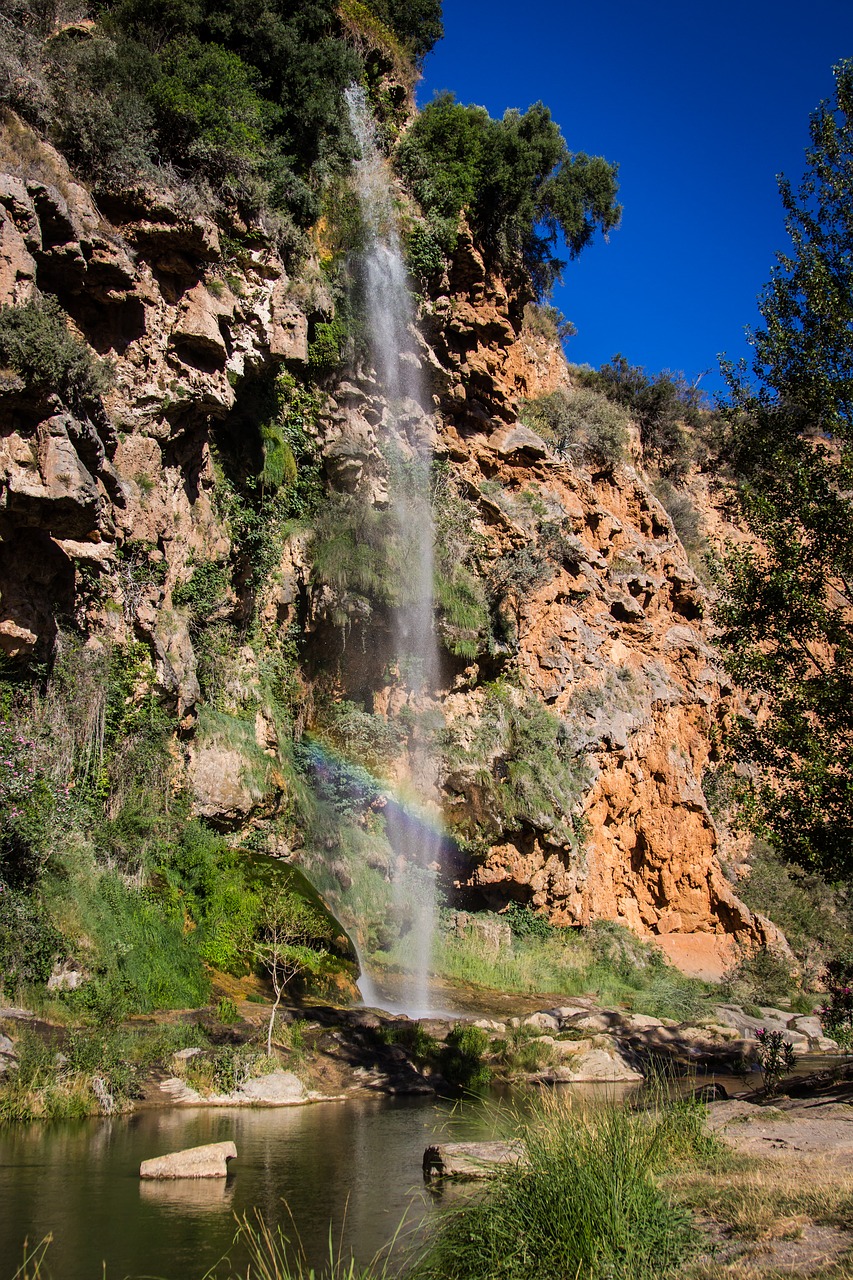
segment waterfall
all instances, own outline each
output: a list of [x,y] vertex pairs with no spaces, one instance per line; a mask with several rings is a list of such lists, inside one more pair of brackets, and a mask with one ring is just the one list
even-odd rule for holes
[[[390,478],[389,495],[397,525],[411,553],[399,604],[393,617],[397,680],[421,707],[435,688],[438,674],[438,648],[434,625],[433,576],[434,531],[428,492],[435,425],[426,409],[413,307],[386,164],[378,146],[374,122],[363,91],[354,85],[345,93],[350,122],[361,154],[355,163],[355,186],[366,234],[361,263],[371,357],[386,407],[382,429],[385,442],[397,448],[405,461],[405,480]],[[386,824],[395,859],[391,872],[396,907],[414,921],[405,939],[410,972],[402,1007],[408,1013],[430,1012],[430,973],[436,915],[436,874],[440,866],[442,843],[437,800],[437,765],[432,753],[420,752],[412,779],[412,803],[387,805]]]

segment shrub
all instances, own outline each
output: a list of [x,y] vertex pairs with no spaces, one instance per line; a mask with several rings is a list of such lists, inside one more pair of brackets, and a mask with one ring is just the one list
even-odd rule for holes
[[665,508],[671,519],[677,535],[686,551],[695,551],[705,544],[701,530],[699,514],[689,494],[678,490],[665,478],[660,478],[652,487],[655,495]]
[[722,987],[729,998],[756,1006],[772,1006],[788,999],[796,984],[789,960],[778,951],[767,947],[763,947],[741,959],[734,968],[725,975]]
[[751,855],[749,876],[738,885],[738,893],[750,908],[768,915],[783,931],[796,956],[802,972],[802,983],[808,989],[812,989],[824,971],[827,962],[844,957],[853,925],[853,903],[849,886],[845,884],[831,885],[814,871],[807,871],[796,865],[783,863],[772,847],[763,842],[755,841]]
[[351,701],[344,700],[327,705],[318,716],[314,729],[315,735],[344,756],[372,770],[376,770],[388,765],[401,750],[404,732],[402,726],[384,717],[367,712]]
[[826,997],[820,1009],[820,1015],[822,1026],[826,1035],[836,1040],[838,1044],[848,1052],[853,1048],[853,957],[848,950],[847,955],[830,960],[826,966]]
[[568,338],[575,335],[577,331],[573,323],[567,319],[558,308],[550,305],[539,305],[529,302],[525,307],[523,315],[523,326],[525,331],[553,343],[562,343]]
[[141,43],[122,37],[119,32],[113,39],[96,29],[91,38],[81,41],[73,35],[58,35],[45,50],[50,83],[54,95],[51,132],[61,150],[75,167],[92,176],[100,186],[155,174],[156,139],[155,114],[149,97],[161,72],[157,57]]
[[0,988],[10,997],[19,983],[45,983],[50,975],[55,959],[62,947],[62,938],[50,919],[43,905],[36,896],[12,889],[0,879]]
[[399,37],[419,65],[444,34],[442,19],[442,0],[366,0],[366,7],[374,12]]
[[543,397],[525,403],[521,412],[522,419],[548,441],[559,455],[566,457],[574,456],[611,470],[623,462],[628,442],[628,415],[601,393],[589,388],[583,388],[573,391],[557,390]]
[[586,385],[603,392],[608,398],[623,406],[639,425],[641,441],[644,452],[666,478],[678,482],[686,475],[692,452],[689,438],[683,428],[684,422],[694,427],[701,419],[699,408],[701,398],[696,388],[688,384],[683,375],[664,372],[649,376],[640,366],[631,366],[623,355],[618,354],[596,372],[584,374],[583,379]]
[[447,1084],[460,1091],[477,1092],[485,1088],[491,1079],[491,1072],[482,1059],[489,1046],[488,1037],[483,1030],[471,1025],[457,1025],[451,1031],[439,1055],[438,1065],[442,1075]]
[[95,357],[85,342],[70,331],[66,315],[55,298],[40,297],[17,306],[0,308],[0,365],[10,367],[23,378],[28,392],[42,396],[57,392],[70,407],[84,411],[97,402],[110,383],[109,369]]
[[516,901],[511,901],[502,917],[509,923],[514,937],[521,939],[534,938],[544,940],[550,938],[555,933],[555,927],[551,923],[547,916],[536,911],[528,904],[522,904]]
[[188,34],[167,44],[160,53],[161,74],[151,89],[150,96],[161,137],[176,156],[190,161],[217,182],[235,184],[237,193],[247,178],[257,172],[263,160],[268,137],[277,115],[274,105],[258,93],[256,88],[257,74],[234,52]]
[[386,1024],[382,1029],[380,1034],[387,1044],[400,1045],[417,1064],[422,1065],[435,1061],[440,1051],[439,1042],[427,1032],[419,1021],[403,1021]]
[[468,841],[491,840],[504,832],[520,829],[524,824],[549,832],[550,838],[565,843],[577,851],[580,843],[580,822],[576,816],[586,779],[585,768],[559,721],[537,700],[500,681],[486,687],[477,722],[451,725],[444,738],[448,772],[462,771],[471,777],[470,793],[476,795],[476,802],[459,821],[459,831]]
[[790,1041],[784,1040],[784,1031],[761,1028],[756,1031],[757,1048],[756,1053],[757,1060],[762,1073],[765,1094],[770,1095],[776,1092],[784,1076],[792,1070],[796,1060],[793,1046]]
[[188,580],[177,584],[171,593],[174,606],[187,608],[190,615],[190,629],[197,632],[229,598],[231,591],[231,576],[228,566],[218,561],[202,561],[195,564]]

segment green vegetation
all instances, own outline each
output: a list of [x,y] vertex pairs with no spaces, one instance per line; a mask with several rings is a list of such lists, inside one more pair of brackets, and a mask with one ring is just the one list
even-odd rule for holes
[[0,19],[3,53],[0,62],[0,98],[59,145],[71,162],[103,189],[140,179],[171,185],[184,204],[197,212],[240,213],[254,220],[266,209],[278,217],[265,220],[285,252],[298,253],[304,248],[300,232],[319,217],[323,185],[351,161],[352,142],[343,105],[343,90],[368,75],[358,33],[384,30],[399,53],[402,75],[407,58],[419,62],[442,34],[440,0],[370,0],[366,5],[348,0],[343,23],[335,0],[237,2],[226,0],[101,0],[94,6],[95,26],[82,35],[79,27],[55,34],[53,13],[35,0],[11,0]]
[[[451,979],[501,991],[560,996],[593,995],[604,1004],[627,1004],[634,1012],[686,1021],[700,1015],[708,989],[702,983],[688,978],[671,966],[657,948],[645,943],[620,926],[607,922],[598,922],[586,929],[549,928],[546,937],[538,926],[518,935],[514,922],[512,945],[498,949],[485,945],[475,929],[469,929],[460,937],[455,930],[443,930],[436,941],[435,970]],[[518,913],[492,917],[497,922],[518,920]]]
[[0,1081],[0,1123],[69,1118],[119,1112],[138,1096],[143,1078],[153,1066],[165,1063],[178,1049],[206,1047],[208,1037],[199,1026],[179,1023],[151,1028],[118,1029],[80,1028],[47,1034],[25,1026],[15,1044],[19,1067]]
[[438,1065],[444,1079],[451,1088],[472,1093],[480,1092],[487,1087],[491,1078],[491,1071],[482,1059],[489,1046],[489,1038],[483,1030],[472,1025],[459,1024],[451,1030],[438,1056]]
[[853,186],[853,61],[835,67],[836,94],[813,114],[805,177],[797,193],[785,179],[780,187],[791,246],[780,255],[759,304],[765,327],[754,334],[753,386],[744,371],[730,370],[729,451],[742,482],[742,512],[756,543],[732,551],[725,564],[725,594],[719,612],[729,671],[741,685],[760,694],[765,712],[760,722],[742,716],[731,746],[734,757],[758,769],[742,789],[757,830],[799,867],[818,870],[831,879],[849,879],[853,862],[853,718],[853,590],[853,359],[849,334],[853,315],[853,233],[850,217],[850,191]]
[[[0,690],[9,718],[0,723],[4,751],[0,769],[0,793],[4,802],[0,822],[0,955],[5,995],[11,999],[22,985],[43,985],[57,961],[71,961],[85,980],[61,997],[73,1016],[105,1025],[116,1023],[131,1013],[171,1007],[196,1007],[208,999],[208,967],[244,974],[256,960],[256,942],[263,936],[263,904],[272,895],[256,888],[258,869],[201,822],[188,820],[188,798],[174,791],[171,754],[172,720],[151,694],[152,671],[142,645],[93,649],[62,635],[51,673],[35,684],[20,673]],[[340,967],[342,954],[329,922],[318,917],[305,944],[318,961]],[[258,749],[265,770],[271,763]]]
[[666,510],[671,519],[677,535],[688,553],[697,551],[706,544],[702,532],[699,514],[693,502],[687,493],[678,489],[665,477],[660,477],[652,486],[654,493]]
[[501,120],[492,120],[482,107],[459,105],[451,94],[441,94],[420,113],[397,147],[397,167],[427,216],[427,233],[420,233],[419,253],[422,260],[428,244],[450,255],[455,245],[460,215],[466,213],[480,242],[505,271],[527,273],[539,297],[547,293],[565,265],[552,252],[562,237],[573,259],[591,242],[597,228],[606,233],[618,224],[621,210],[616,201],[616,169],[603,159],[569,151],[559,129],[544,104],[537,103],[524,114],[510,109]]
[[580,803],[586,780],[586,770],[559,720],[537,700],[503,680],[484,687],[479,717],[472,730],[458,723],[445,731],[444,746],[448,774],[461,772],[471,779],[465,790],[472,802],[456,820],[455,831],[472,848],[487,845],[505,833],[526,825],[553,835],[554,839],[579,852],[581,843]]
[[661,475],[678,484],[685,477],[692,454],[692,444],[684,426],[695,428],[702,423],[701,398],[697,388],[687,383],[683,375],[670,372],[648,375],[642,367],[631,366],[623,355],[617,354],[597,371],[578,370],[578,375],[585,386],[601,393],[624,409],[639,426],[641,443],[645,457],[658,468]]
[[660,1186],[659,1175],[676,1163],[684,1167],[706,1155],[710,1143],[703,1135],[701,1108],[684,1103],[666,1105],[646,1111],[632,1111],[615,1103],[585,1111],[553,1098],[540,1103],[517,1134],[525,1143],[526,1160],[488,1184],[483,1193],[449,1209],[439,1220],[424,1255],[410,1274],[420,1280],[550,1280],[557,1276],[583,1280],[653,1280],[680,1275],[685,1262],[698,1248],[700,1239],[688,1213]]
[[[853,924],[853,902],[849,883],[828,884],[818,873],[786,862],[766,842],[756,841],[751,854],[749,875],[738,885],[738,893],[750,908],[768,915],[783,931],[794,953],[800,972],[800,983],[804,991],[814,991],[823,976],[827,964],[842,958],[848,952]],[[767,999],[757,1000],[752,996],[751,1003],[774,1003]]]
[[611,471],[623,461],[627,450],[629,414],[603,393],[589,387],[570,391],[559,389],[537,399],[525,402],[521,411],[521,419],[553,446],[558,456],[577,459]]
[[28,394],[42,396],[57,392],[70,407],[84,412],[98,403],[101,395],[110,386],[111,376],[108,366],[96,358],[86,343],[70,331],[66,315],[54,297],[39,297],[19,305],[0,308],[0,369],[10,369],[20,377]]
[[487,591],[481,568],[482,540],[477,538],[471,527],[471,506],[460,494],[450,468],[444,463],[435,463],[432,475],[432,515],[435,534],[435,600],[439,610],[439,634],[446,649],[457,658],[472,660],[490,647],[492,640]]

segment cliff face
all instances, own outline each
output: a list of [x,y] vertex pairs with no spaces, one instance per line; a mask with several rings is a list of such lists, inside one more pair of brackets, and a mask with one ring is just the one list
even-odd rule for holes
[[[259,693],[266,649],[299,628],[303,657],[291,695],[296,735],[313,720],[315,690],[356,700],[378,717],[401,695],[387,675],[386,621],[312,569],[309,531],[285,525],[265,574],[255,573],[222,479],[221,438],[240,443],[252,416],[240,397],[257,378],[285,370],[312,387],[316,358],[309,343],[335,311],[316,262],[291,279],[270,241],[257,231],[225,246],[215,225],[153,190],[128,191],[96,206],[59,155],[10,115],[5,127],[0,182],[0,304],[21,306],[39,291],[57,296],[71,329],[112,366],[112,387],[88,410],[0,370],[0,645],[7,657],[47,656],[59,631],[77,627],[91,647],[143,641],[156,694],[175,713],[175,776],[191,788],[196,813],[287,856],[301,839],[289,818],[292,781],[280,766],[280,731]],[[523,301],[488,271],[472,239],[463,237],[444,282],[422,306],[423,335],[409,354],[430,379],[437,426],[415,413],[409,436],[431,432],[481,576],[504,574],[498,639],[448,651],[435,699],[446,720],[442,794],[449,826],[460,833],[459,893],[496,908],[514,898],[541,908],[563,925],[610,917],[657,938],[679,964],[711,972],[730,958],[733,938],[748,944],[773,940],[773,928],[740,905],[716,863],[718,835],[700,787],[716,732],[735,696],[710,649],[705,595],[669,518],[637,468],[570,465],[518,420],[519,402],[572,383],[560,350],[524,325]],[[387,501],[388,460],[381,443],[385,405],[369,368],[322,377],[302,425],[328,492],[352,495],[380,512]],[[511,762],[506,726],[533,724],[532,705],[549,709],[556,753],[574,769],[575,790],[558,791],[548,813],[531,801],[508,814],[495,800]],[[227,623],[242,642],[220,659],[223,706],[239,703],[252,740],[247,746],[204,714],[198,667],[201,623],[210,630]],[[198,566],[228,564],[202,617],[192,597]],[[398,775],[419,766],[416,732],[394,765]]]

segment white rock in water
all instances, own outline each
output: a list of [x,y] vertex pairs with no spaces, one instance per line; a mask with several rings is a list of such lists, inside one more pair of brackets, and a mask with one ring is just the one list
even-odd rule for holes
[[147,1179],[210,1178],[225,1178],[227,1174],[227,1161],[237,1157],[236,1146],[233,1141],[228,1141],[199,1146],[143,1161],[140,1166],[140,1178]]
[[480,1179],[494,1177],[504,1169],[515,1167],[522,1163],[526,1163],[527,1155],[523,1142],[512,1140],[504,1141],[468,1142],[437,1144],[426,1148],[423,1160],[423,1169],[425,1178],[454,1177]]

